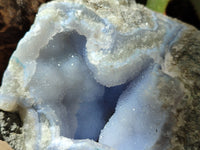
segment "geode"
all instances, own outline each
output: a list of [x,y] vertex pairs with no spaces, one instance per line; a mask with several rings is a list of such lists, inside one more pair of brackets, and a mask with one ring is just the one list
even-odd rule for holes
[[[200,64],[194,65],[194,70],[183,68],[192,60],[182,56],[189,51],[193,53],[195,63],[198,62],[200,41],[199,31],[193,27],[149,10],[143,6],[137,4],[133,1],[125,0],[56,0],[42,5],[30,30],[19,43],[10,60],[7,70],[5,71],[0,92],[0,109],[4,111],[19,113],[22,122],[23,142],[22,149],[29,150],[85,150],[109,150],[113,149],[120,150],[148,150],[183,149],[192,144],[198,146],[199,133],[198,123],[199,113],[193,104],[200,105],[197,101],[199,95],[199,76],[192,77],[188,75],[200,73]],[[188,109],[193,108],[195,116],[192,120],[191,133],[187,123]],[[197,133],[196,138],[197,142],[193,140],[184,141],[180,134],[187,130],[189,136],[193,137],[193,133]],[[183,70],[189,74],[184,75]],[[194,85],[198,86],[193,90]]]

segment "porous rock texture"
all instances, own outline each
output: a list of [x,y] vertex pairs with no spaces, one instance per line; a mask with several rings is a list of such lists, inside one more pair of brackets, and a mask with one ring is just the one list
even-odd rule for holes
[[2,111],[0,111],[0,140],[7,141],[13,149],[16,149],[23,150],[24,140],[23,132],[21,126],[22,128],[22,121],[20,119],[19,114],[15,113],[6,112]]
[[[199,100],[200,92],[199,73],[200,69],[199,56],[200,35],[198,30],[191,26],[151,11],[131,0],[56,0],[42,6],[31,29],[19,43],[11,58],[3,79],[0,98],[0,109],[4,111],[2,116],[10,112],[15,116],[19,113],[20,119],[16,126],[18,134],[12,142],[16,150],[21,148],[26,150],[35,149],[63,150],[68,149],[77,150],[86,149],[90,150],[99,149],[109,150],[113,149],[120,150],[160,150],[183,150],[198,149],[200,145],[200,131],[199,126],[200,114],[199,109],[200,105]],[[6,129],[6,133],[12,134],[10,129]],[[10,122],[2,117],[6,124]],[[0,127],[5,130],[4,124]],[[21,137],[21,143],[17,141]]]
[[172,72],[176,72],[177,77],[182,81],[186,90],[184,101],[182,101],[182,107],[177,110],[177,128],[173,129],[175,133],[173,138],[172,143],[173,150],[180,149],[184,149],[188,150],[193,149],[200,149],[200,127],[199,129],[200,123],[200,105],[199,101],[200,97],[200,49],[199,51],[200,43],[200,32],[192,29],[183,34],[179,42],[173,45],[171,49],[171,55],[170,59],[167,59],[168,63],[172,66],[168,69],[174,71]]

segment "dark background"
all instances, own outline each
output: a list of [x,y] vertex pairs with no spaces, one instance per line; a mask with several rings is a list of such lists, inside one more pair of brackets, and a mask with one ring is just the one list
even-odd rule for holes
[[[196,13],[193,7],[191,2],[189,1],[191,0],[171,0],[168,5],[166,12],[166,15],[176,18],[183,21],[184,22],[188,23],[193,25],[199,29],[200,29],[200,22]],[[141,4],[146,5],[147,0],[136,0],[136,2]]]

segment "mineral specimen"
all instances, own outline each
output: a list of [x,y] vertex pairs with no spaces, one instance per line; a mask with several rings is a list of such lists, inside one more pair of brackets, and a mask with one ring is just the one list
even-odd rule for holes
[[0,0],[0,65],[0,82],[3,75],[3,73],[6,68],[9,58],[16,47],[18,41],[22,38],[26,31],[28,31],[31,24],[32,24],[39,7],[42,3],[49,1],[50,0],[36,0],[32,1],[28,0]]
[[[186,50],[194,40],[194,47],[190,47],[192,52],[199,50],[200,35],[198,29],[149,10],[131,0],[56,0],[41,6],[34,23],[29,31],[19,43],[11,58],[4,76],[0,92],[0,110],[11,112],[18,112],[23,123],[24,144],[20,146],[26,150],[67,150],[98,150],[102,149],[107,150],[149,150],[182,148],[188,146],[179,139],[181,128],[186,127],[184,115],[188,113],[183,111],[194,101],[186,97],[191,91],[185,86],[188,82],[192,87],[195,80],[181,74],[182,65],[176,60],[181,52]],[[195,123],[195,133],[200,133]],[[198,111],[194,113],[199,116]]]

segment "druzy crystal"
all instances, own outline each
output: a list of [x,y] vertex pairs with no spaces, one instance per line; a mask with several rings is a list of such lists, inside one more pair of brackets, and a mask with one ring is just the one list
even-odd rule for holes
[[86,1],[76,0],[56,0],[41,6],[37,15],[35,21],[30,30],[19,43],[10,60],[9,65],[4,75],[1,91],[0,100],[0,108],[5,111],[18,112],[23,122],[24,138],[24,150],[31,150],[47,149],[52,150],[63,150],[67,149],[72,150],[107,150],[111,149],[122,150],[155,150],[160,149],[164,150],[170,147],[174,130],[177,126],[176,116],[178,107],[180,108],[184,96],[185,90],[182,81],[177,77],[178,71],[171,66],[170,62],[172,48],[176,48],[182,36],[189,32],[193,33],[198,30],[192,27],[157,13],[151,11],[137,4],[133,1],[113,0],[90,0]]

